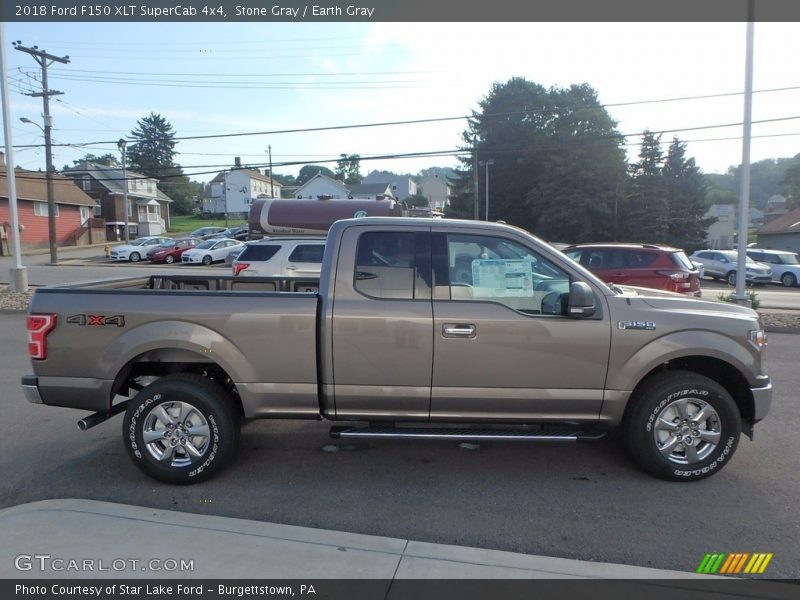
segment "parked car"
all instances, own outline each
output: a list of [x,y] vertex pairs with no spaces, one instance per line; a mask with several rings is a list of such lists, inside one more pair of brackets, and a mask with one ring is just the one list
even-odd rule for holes
[[[283,418],[336,421],[330,432],[335,438],[424,440],[566,442],[599,440],[611,429],[617,429],[633,461],[655,477],[686,482],[710,477],[733,464],[738,443],[769,413],[773,388],[764,363],[765,335],[757,313],[747,307],[652,290],[612,287],[560,252],[518,228],[488,222],[441,220],[433,227],[422,218],[363,218],[340,220],[330,228],[317,294],[300,291],[294,278],[170,275],[37,288],[26,321],[33,373],[22,377],[23,394],[33,403],[81,410],[80,429],[87,429],[125,412],[121,438],[131,459],[142,471],[161,481],[186,484],[210,478],[235,457],[243,419]],[[50,465],[67,477],[75,459],[53,454]],[[747,464],[735,477],[739,485],[758,485]],[[773,446],[757,444],[747,455],[771,460]],[[546,469],[529,464],[527,478],[534,483]],[[698,488],[662,491],[695,499]],[[48,433],[59,434],[61,425],[46,422]],[[502,468],[500,453],[485,458]],[[593,456],[582,468],[601,468]],[[315,461],[313,450],[304,449],[308,461]]]
[[173,241],[172,238],[160,236],[148,236],[139,238],[127,244],[117,246],[111,249],[109,257],[113,260],[127,260],[131,262],[137,262],[146,257],[149,250],[164,243]]
[[233,275],[264,277],[290,276],[299,277],[319,277],[325,245],[325,238],[300,237],[302,238],[273,238],[249,244],[245,248],[233,263],[232,268]]
[[[693,253],[690,260],[704,264],[705,270],[705,276],[714,279],[726,280],[731,287],[736,284],[738,264],[738,252],[733,250],[703,250]],[[765,284],[772,281],[772,269],[767,265],[747,258],[745,266],[746,271],[745,275],[747,284]]]
[[572,245],[562,250],[565,254],[591,271],[603,280],[609,283],[658,289],[681,293],[697,297],[701,296],[700,282],[700,273],[682,250],[667,246],[644,244],[594,243]]
[[188,236],[202,239],[206,239],[213,235],[222,233],[226,231],[226,227],[212,226],[205,226],[207,227],[202,227],[193,231]]
[[184,264],[200,264],[209,265],[215,262],[224,260],[226,255],[235,247],[245,245],[237,240],[227,239],[209,239],[201,242],[195,247],[184,252],[181,256],[181,262]]
[[800,281],[800,261],[795,253],[784,251],[754,248],[748,248],[746,253],[749,258],[755,261],[770,265],[772,272],[772,281],[781,283],[784,287],[792,287],[797,286]]
[[225,237],[230,239],[234,239],[240,241],[246,241],[249,236],[249,228],[246,224],[242,226],[228,228],[225,233]]
[[171,264],[175,262],[179,262],[182,255],[185,251],[195,247],[202,241],[197,238],[182,238],[165,242],[147,252],[147,259],[154,263],[164,263]]

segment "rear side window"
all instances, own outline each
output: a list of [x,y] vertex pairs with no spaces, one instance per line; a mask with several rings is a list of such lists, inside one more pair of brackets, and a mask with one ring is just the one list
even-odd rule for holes
[[299,245],[293,250],[288,259],[290,262],[313,263],[321,263],[322,261],[324,250],[324,245],[318,244],[302,244],[304,245]]
[[628,251],[624,252],[625,258],[625,266],[628,268],[646,268],[656,261],[658,255],[654,252],[641,251],[635,250],[637,251]]
[[672,262],[677,266],[689,270],[694,270],[695,268],[694,264],[691,262],[684,252],[675,252],[670,255]]
[[277,253],[280,248],[280,245],[249,245],[243,251],[238,260],[243,261],[268,261]]
[[416,246],[414,233],[400,232],[368,232],[361,235],[358,242],[354,288],[361,293],[374,298],[411,300],[415,298],[415,285],[416,275],[415,260]]

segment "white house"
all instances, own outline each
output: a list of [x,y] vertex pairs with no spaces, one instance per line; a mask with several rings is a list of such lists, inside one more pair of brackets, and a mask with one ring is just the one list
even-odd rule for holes
[[431,209],[442,211],[446,208],[449,203],[451,192],[451,186],[446,177],[437,175],[433,175],[424,178],[421,182],[419,188],[421,192],[428,200]]
[[411,177],[403,175],[398,175],[390,172],[377,170],[371,172],[362,180],[362,184],[390,183],[394,198],[401,201],[417,194],[417,184]]
[[346,184],[323,174],[318,173],[295,191],[294,198],[301,200],[315,200],[326,198],[334,200],[339,199],[368,199],[379,200],[389,198],[394,198],[390,183],[386,182],[375,184]]
[[732,248],[735,238],[736,225],[735,212],[735,205],[730,205],[712,204],[705,215],[706,218],[712,217],[717,220],[709,226],[707,237],[707,243],[709,248],[722,250]]
[[253,201],[258,198],[281,198],[281,185],[266,175],[252,169],[242,168],[220,173],[216,176],[206,185],[202,208],[204,213],[223,214],[247,214]]

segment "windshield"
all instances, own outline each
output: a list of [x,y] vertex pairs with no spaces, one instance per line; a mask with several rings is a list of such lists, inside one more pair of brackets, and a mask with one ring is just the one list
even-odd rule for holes
[[217,242],[217,240],[207,240],[195,246],[198,249],[209,249],[213,247]]
[[195,236],[200,236],[205,235],[212,232],[210,230],[206,228],[201,228],[196,230],[192,231],[190,235]]
[[174,246],[172,245],[177,245],[180,243],[175,241],[170,240],[168,241],[163,242],[158,246],[161,248],[169,248]]
[[795,265],[800,264],[796,255],[792,254],[783,254],[778,256],[781,265],[782,264]]
[[672,259],[674,263],[678,266],[685,268],[689,270],[694,270],[695,268],[694,264],[692,263],[683,251],[672,253]]

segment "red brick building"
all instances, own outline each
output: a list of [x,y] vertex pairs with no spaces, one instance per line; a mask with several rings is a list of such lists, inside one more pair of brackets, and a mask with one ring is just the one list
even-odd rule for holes
[[[25,227],[19,239],[23,250],[48,247],[49,241],[47,190],[45,173],[16,168],[15,176],[19,223]],[[92,212],[95,205],[94,200],[76,186],[70,178],[53,174],[53,187],[56,204],[56,232],[58,245],[79,245],[89,243]],[[6,232],[11,233],[11,218],[8,197],[8,176],[3,154],[0,152],[0,228],[7,223]],[[105,240],[100,238],[103,229],[92,231],[92,242],[97,243]],[[4,252],[8,252],[10,245],[8,239],[2,239]]]

